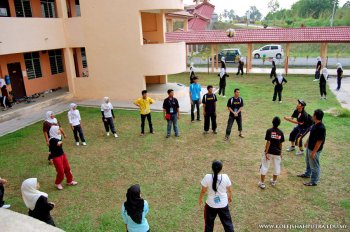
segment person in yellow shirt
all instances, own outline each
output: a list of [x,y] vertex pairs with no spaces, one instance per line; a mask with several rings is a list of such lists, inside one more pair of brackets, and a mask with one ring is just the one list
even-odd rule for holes
[[134,104],[140,108],[141,122],[141,132],[140,136],[143,136],[144,134],[144,130],[145,122],[146,118],[147,118],[149,125],[151,135],[152,134],[154,134],[151,118],[151,114],[150,105],[154,103],[155,102],[152,98],[148,97],[147,96],[147,90],[143,90],[142,93],[142,98],[135,100]]

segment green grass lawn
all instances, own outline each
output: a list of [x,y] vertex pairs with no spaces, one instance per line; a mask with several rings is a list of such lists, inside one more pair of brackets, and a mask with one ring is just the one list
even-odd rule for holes
[[[47,192],[50,200],[57,204],[52,214],[57,226],[67,231],[125,231],[120,212],[127,188],[131,185],[137,183],[141,185],[142,195],[150,203],[150,212],[148,218],[152,231],[162,232],[175,231],[203,231],[203,209],[197,205],[200,188],[200,182],[204,175],[211,172],[211,162],[215,159],[222,159],[224,163],[223,172],[229,175],[233,184],[233,202],[230,206],[232,216],[236,231],[259,231],[258,224],[346,224],[350,227],[350,190],[349,186],[350,168],[349,163],[350,114],[346,112],[337,117],[326,113],[324,120],[327,130],[327,140],[321,158],[321,181],[318,187],[303,187],[303,181],[295,176],[305,170],[305,157],[283,152],[283,162],[282,173],[275,188],[269,186],[264,190],[258,189],[260,159],[264,146],[265,131],[271,126],[272,118],[277,115],[281,117],[291,115],[296,105],[296,99],[303,98],[307,103],[306,111],[311,114],[317,107],[326,110],[333,108],[340,109],[340,105],[331,92],[327,101],[320,101],[318,86],[311,76],[287,76],[288,83],[283,92],[283,104],[271,103],[273,88],[270,80],[267,76],[252,75],[242,78],[228,77],[227,95],[233,94],[233,89],[239,87],[245,103],[243,118],[244,139],[239,138],[236,123],[233,128],[231,140],[227,142],[223,141],[228,114],[225,107],[227,100],[219,97],[218,106],[218,134],[203,135],[203,121],[199,123],[190,123],[190,115],[182,115],[179,124],[181,137],[165,139],[166,125],[161,113],[152,113],[156,134],[139,137],[140,121],[138,111],[116,110],[116,127],[120,138],[106,137],[98,108],[79,108],[82,116],[84,133],[87,139],[88,147],[78,147],[74,145],[73,136],[68,126],[66,113],[57,116],[69,136],[64,142],[64,149],[68,156],[73,174],[79,185],[74,187],[65,187],[63,191],[57,191],[54,186],[55,168],[47,164],[47,150],[41,130],[41,122],[0,138],[0,175],[8,180],[5,198],[8,203],[12,204],[12,210],[25,214],[27,210],[20,195],[20,185],[24,179],[37,176],[41,185],[41,190]],[[200,74],[201,85],[218,84],[218,78],[215,74],[208,75]],[[168,77],[170,82],[188,83],[188,73]],[[282,120],[281,128],[287,138],[293,127],[291,123]],[[223,231],[218,218],[215,231]],[[290,145],[286,141],[283,151]],[[272,176],[272,168],[268,174]]]

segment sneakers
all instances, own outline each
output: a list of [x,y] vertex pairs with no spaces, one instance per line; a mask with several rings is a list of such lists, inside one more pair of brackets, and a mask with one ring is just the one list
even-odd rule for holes
[[63,190],[63,186],[61,184],[57,184],[56,187],[58,190]]
[[225,94],[224,96],[221,97],[226,98]]
[[118,136],[116,132],[114,135],[115,138],[118,138]]
[[108,132],[105,134],[108,136],[110,136],[110,133]]
[[285,150],[288,152],[290,152],[295,150],[295,147],[293,146],[290,147]]
[[78,184],[78,182],[74,181],[69,182],[71,183],[67,183],[67,185],[72,186],[74,186]]
[[277,182],[277,180],[275,181],[272,179],[270,179],[270,184],[273,186],[275,186]]
[[205,135],[209,133],[208,131],[204,131],[203,134]]
[[243,138],[245,137],[241,134],[239,134],[239,137]]
[[86,142],[82,142],[82,145],[85,146],[87,145]]
[[80,145],[79,142],[76,142],[76,146],[79,146]]
[[226,135],[224,138],[224,141],[228,141],[229,139],[228,135],[227,137]]
[[305,151],[301,150],[297,152],[296,151],[296,155],[303,155],[305,153],[303,152]]
[[166,134],[166,138],[170,138],[170,137],[169,133],[167,136]]
[[141,138],[143,135],[144,137],[144,133],[140,133]]
[[279,101],[280,105],[282,102],[283,101]]
[[215,130],[213,130],[213,134],[217,134],[217,131]]
[[313,80],[314,82],[319,81],[319,79],[315,79]]
[[266,187],[266,186],[263,182],[259,182],[258,185],[261,189],[265,189]]
[[8,204],[5,204],[1,207],[0,208],[7,209],[8,209],[12,206]]

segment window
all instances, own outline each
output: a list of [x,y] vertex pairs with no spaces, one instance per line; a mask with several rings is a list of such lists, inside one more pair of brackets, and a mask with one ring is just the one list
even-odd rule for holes
[[51,70],[51,74],[53,75],[61,73],[65,72],[64,71],[63,65],[62,52],[61,50],[53,50],[49,51],[49,57]]
[[30,0],[14,0],[15,9],[16,13],[16,17],[32,17],[32,12],[31,7]]
[[261,49],[261,50],[266,51],[264,50],[269,50],[270,48],[270,46],[266,46]]
[[271,50],[278,50],[278,46],[271,46]]
[[81,16],[80,5],[80,4],[79,0],[75,0],[76,12],[76,16]]
[[46,18],[56,18],[55,5],[55,0],[40,0],[42,16]]
[[87,65],[87,60],[85,48],[81,48],[81,52],[82,60],[83,68],[87,68],[88,64]]
[[34,52],[30,53],[25,53],[24,56],[26,68],[28,79],[32,79],[42,77],[42,73],[41,69],[39,52]]
[[0,17],[10,17],[10,12],[8,0],[0,0]]

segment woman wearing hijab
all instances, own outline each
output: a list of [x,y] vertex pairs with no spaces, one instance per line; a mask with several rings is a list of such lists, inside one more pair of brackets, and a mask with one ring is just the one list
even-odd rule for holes
[[77,182],[73,180],[73,178],[68,161],[67,157],[63,150],[63,144],[61,140],[61,132],[59,127],[57,126],[52,126],[49,133],[50,133],[50,137],[49,141],[51,153],[56,170],[57,173],[55,183],[56,187],[59,191],[63,189],[62,183],[61,185],[65,175],[67,179],[67,185],[73,186],[78,184]]
[[50,214],[50,211],[54,208],[55,204],[51,202],[48,202],[48,194],[43,192],[39,191],[40,186],[37,180],[37,178],[30,178],[23,181],[23,182],[21,187],[22,197],[26,206],[29,210],[28,215],[53,226],[55,226],[54,220],[52,218]]
[[202,187],[199,198],[199,203],[201,207],[203,203],[203,196],[207,193],[207,197],[206,204],[204,208],[205,232],[212,232],[214,228],[214,222],[217,215],[219,215],[220,220],[223,225],[225,232],[233,232],[234,229],[230,213],[228,204],[232,202],[231,182],[227,174],[218,174],[221,172],[223,165],[221,161],[215,160],[212,164],[212,169],[213,173],[205,175],[205,176],[201,182]]
[[225,93],[226,81],[226,77],[230,77],[229,76],[226,72],[226,69],[225,68],[221,68],[221,72],[217,75],[220,77],[219,88],[219,95],[223,94],[221,95],[224,97],[225,97]]
[[148,232],[149,230],[149,225],[145,215],[147,215],[149,211],[149,207],[147,201],[141,198],[141,195],[140,186],[138,184],[131,186],[127,191],[126,198],[127,196],[127,200],[122,206],[122,217],[124,222],[126,226],[126,231],[129,232]]
[[190,80],[190,84],[192,84],[194,82],[193,79],[196,75],[195,74],[194,64],[192,63],[191,62],[190,71],[190,77],[189,75]]
[[104,97],[104,102],[101,106],[101,110],[102,118],[106,132],[107,137],[108,136],[110,135],[109,130],[113,133],[115,138],[118,138],[118,136],[116,132],[113,119],[115,118],[115,116],[113,110],[113,106],[110,102],[110,101],[109,97]]
[[275,86],[274,89],[274,93],[272,101],[275,102],[278,94],[279,102],[282,103],[282,97],[283,85],[287,83],[287,81],[283,76],[281,72],[280,71],[272,82]]
[[[45,120],[43,123],[43,132],[44,136],[47,146],[49,146],[49,140],[50,136],[49,133],[51,126],[55,125],[60,127],[61,134],[66,138],[66,135],[57,119],[55,117],[54,113],[51,111],[47,111],[45,116]],[[53,164],[53,160],[51,156],[51,152],[49,148],[48,161],[49,159],[49,164]]]
[[341,87],[341,83],[343,72],[342,65],[339,63],[337,63],[337,86],[336,90],[339,91]]
[[222,57],[220,62],[221,64],[221,69],[224,69],[226,74],[226,66],[225,57]]
[[270,75],[270,78],[274,77],[275,79],[276,77],[276,64],[275,63],[276,59],[274,57],[272,60],[272,67]]
[[[70,109],[68,112],[68,116],[69,122],[71,125],[72,130],[74,135],[75,141],[77,146],[79,146],[79,138],[80,137],[80,139],[82,143],[83,147],[87,145],[85,140],[81,125],[81,119],[79,110],[77,110],[77,106],[75,103],[71,103],[70,105]],[[79,136],[78,138],[78,133],[79,135]]]
[[320,89],[320,95],[321,95],[320,99],[323,100],[323,99],[326,100],[326,94],[327,96],[326,89],[326,83],[328,79],[328,70],[327,68],[323,68],[322,70],[322,74],[321,74],[319,83]]

